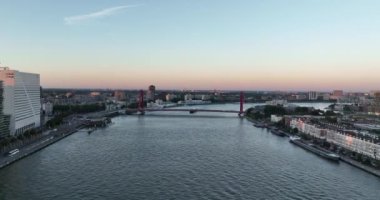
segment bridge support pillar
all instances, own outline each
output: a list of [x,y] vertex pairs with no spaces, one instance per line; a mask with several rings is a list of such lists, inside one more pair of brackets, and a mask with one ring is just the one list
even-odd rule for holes
[[240,95],[240,108],[239,115],[241,118],[244,114],[244,94],[241,90]]
[[140,90],[140,92],[138,104],[138,110],[142,116],[143,114],[144,116],[145,111],[144,106],[144,91],[142,90]]

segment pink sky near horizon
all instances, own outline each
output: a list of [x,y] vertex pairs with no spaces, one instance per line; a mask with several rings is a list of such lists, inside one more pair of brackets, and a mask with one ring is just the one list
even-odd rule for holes
[[380,69],[372,68],[368,68],[364,70],[357,68],[352,68],[343,70],[314,68],[300,70],[285,68],[281,70],[265,69],[242,69],[235,70],[231,68],[224,68],[219,70],[193,69],[181,70],[181,68],[171,70],[170,72],[152,69],[147,70],[127,68],[122,69],[118,68],[112,70],[101,68],[90,70],[56,70],[52,69],[39,72],[35,72],[41,74],[41,86],[48,88],[104,88],[127,89],[144,89],[153,84],[160,89],[204,89],[233,90],[306,90],[329,91],[336,89],[342,89],[348,91],[365,91],[376,90],[380,88]]

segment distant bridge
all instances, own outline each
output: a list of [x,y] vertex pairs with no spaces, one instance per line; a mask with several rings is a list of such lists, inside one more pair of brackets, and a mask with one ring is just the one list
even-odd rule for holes
[[240,116],[244,115],[244,96],[243,92],[240,92],[240,109],[238,110],[226,110],[212,109],[208,109],[188,108],[171,108],[167,109],[147,108],[144,107],[144,93],[141,89],[138,104],[138,108],[136,109],[127,109],[127,111],[134,112],[140,112],[138,113],[143,114],[146,112],[154,112],[158,111],[171,112],[189,112],[190,114],[198,112],[204,112],[223,113],[235,113],[239,115]]

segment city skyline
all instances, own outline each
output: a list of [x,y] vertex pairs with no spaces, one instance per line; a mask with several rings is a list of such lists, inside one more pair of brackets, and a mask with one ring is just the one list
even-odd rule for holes
[[364,91],[377,90],[380,82],[378,78],[380,61],[376,54],[380,49],[380,18],[377,13],[380,8],[380,3],[376,1],[322,1],[318,2],[304,1],[238,1],[232,4],[228,1],[127,1],[123,0],[103,1],[74,1],[56,2],[42,1],[38,4],[20,0],[19,4],[0,2],[0,25],[3,31],[0,35],[0,62],[14,70],[41,73],[41,85],[46,88],[115,88],[142,89],[153,83],[163,89],[207,89],[230,90],[303,90],[330,91],[334,89],[342,89],[346,91]]

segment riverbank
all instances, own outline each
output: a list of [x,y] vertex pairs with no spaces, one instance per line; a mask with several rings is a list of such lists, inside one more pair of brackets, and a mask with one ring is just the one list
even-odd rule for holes
[[344,162],[351,165],[356,167],[371,174],[376,176],[380,178],[380,170],[375,169],[368,166],[364,165],[361,163],[350,158],[349,157],[340,155],[340,159]]
[[43,149],[52,144],[78,131],[75,127],[75,129],[69,130],[58,135],[56,134],[49,136],[46,138],[40,141],[33,143],[22,148],[21,148],[19,153],[12,156],[11,156],[0,158],[0,169],[1,169],[28,156]]
[[[380,170],[374,168],[370,166],[365,165],[351,158],[341,154],[338,154],[340,158],[340,160],[350,165],[358,168],[371,174],[376,176],[380,178]],[[246,116],[245,118],[249,121],[254,125],[259,124],[264,124],[265,126],[259,128],[266,128],[270,130],[271,128],[275,128],[275,126],[273,126],[269,125],[269,122],[262,121],[258,121]],[[286,135],[286,136],[290,137],[292,135],[287,132],[283,130]],[[312,150],[311,152],[313,153]],[[320,148],[322,148],[321,146]]]
[[[54,130],[49,132],[46,136],[34,142],[19,149],[19,153],[12,156],[0,156],[0,169],[1,169],[28,156],[41,150],[51,145],[76,132],[80,129],[84,127],[83,121],[73,120],[73,119],[67,124],[62,125]],[[100,111],[102,112],[89,113],[84,116],[92,118],[95,117],[108,117],[112,118],[118,115],[117,111],[112,112]]]

